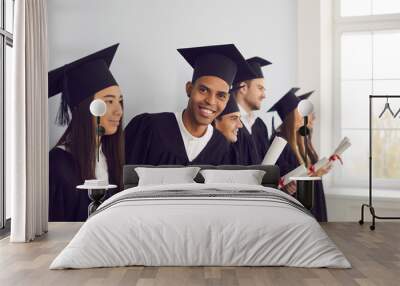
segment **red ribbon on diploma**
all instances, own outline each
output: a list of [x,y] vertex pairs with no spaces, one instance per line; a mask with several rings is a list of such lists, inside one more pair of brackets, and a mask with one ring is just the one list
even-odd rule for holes
[[333,154],[329,159],[329,161],[334,161],[339,160],[342,165],[343,165],[343,162],[340,156],[336,154]]
[[284,187],[284,179],[282,178],[280,178],[278,184],[278,188],[280,188],[280,189]]
[[313,166],[312,164],[309,168],[309,171],[313,173],[316,171],[315,168],[314,164]]

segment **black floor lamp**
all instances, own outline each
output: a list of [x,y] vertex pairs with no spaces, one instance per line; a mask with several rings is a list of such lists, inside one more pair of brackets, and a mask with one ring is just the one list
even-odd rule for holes
[[[313,104],[308,99],[304,99],[299,102],[298,106],[298,110],[304,121],[303,120],[304,125],[300,128],[299,132],[304,138],[304,148],[305,166],[308,171],[309,166],[308,161],[308,140],[309,130],[307,126],[308,124],[308,117],[313,111]],[[314,197],[315,181],[310,178],[304,178],[301,180],[297,180],[297,190],[296,194],[298,199],[302,202],[305,207],[311,210],[314,204]]]
[[307,138],[309,134],[309,130],[307,126],[308,124],[308,115],[312,113],[313,111],[313,104],[308,99],[304,99],[299,102],[298,106],[298,110],[304,121],[304,125],[301,127],[299,131],[304,138],[304,143],[305,163],[307,169],[309,167],[307,162],[308,158],[308,151]]
[[105,128],[100,125],[100,117],[105,115],[107,108],[106,104],[103,100],[99,99],[94,99],[91,103],[89,108],[92,115],[96,117],[96,137],[97,135],[96,153],[97,161],[99,161],[99,156],[100,136],[104,136],[104,129]]

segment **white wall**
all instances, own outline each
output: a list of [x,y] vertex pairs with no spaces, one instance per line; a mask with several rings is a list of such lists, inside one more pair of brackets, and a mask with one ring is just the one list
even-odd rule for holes
[[[318,119],[315,123],[315,136],[319,139],[320,129],[319,119],[321,118],[320,105],[320,63],[321,59],[320,32],[320,0],[302,0],[298,2],[298,13],[297,18],[298,22],[297,29],[298,33],[297,68],[297,84],[301,89],[298,93],[300,94],[312,90],[316,90],[310,98],[314,105],[314,111]],[[320,145],[319,141],[314,139],[314,144],[317,150],[320,150]]]
[[333,36],[332,19],[332,0],[298,0],[298,12],[297,17],[298,23],[297,78],[297,85],[302,88],[301,91],[315,90],[314,94],[310,98],[313,103],[317,118],[315,129],[315,146],[321,154],[329,153],[332,149],[332,95],[332,40]]
[[[123,0],[108,1],[104,0],[50,0],[48,5],[50,69],[55,68],[85,55],[118,42],[121,44],[111,69],[122,88],[125,101],[125,125],[134,115],[145,112],[175,111],[185,107],[187,100],[184,90],[185,82],[191,79],[192,70],[178,54],[176,48],[214,44],[235,43],[246,57],[263,56],[274,63],[265,70],[268,99],[264,101],[263,111],[269,107],[292,86],[296,83],[297,47],[297,0],[256,0],[240,1],[224,0],[216,1],[210,0],[194,1],[172,0],[168,1],[156,0],[141,1]],[[59,102],[59,96],[49,99],[50,146],[53,146],[61,135],[63,130],[54,124]]]

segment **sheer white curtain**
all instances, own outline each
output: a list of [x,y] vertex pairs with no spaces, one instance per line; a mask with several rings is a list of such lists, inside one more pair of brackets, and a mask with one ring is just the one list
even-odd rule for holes
[[6,99],[6,187],[11,189],[11,233],[10,242],[28,242],[47,231],[48,223],[48,130],[47,119],[48,109],[47,82],[48,62],[47,39],[47,23],[46,0],[17,0],[15,4],[14,49],[13,91],[11,97]]

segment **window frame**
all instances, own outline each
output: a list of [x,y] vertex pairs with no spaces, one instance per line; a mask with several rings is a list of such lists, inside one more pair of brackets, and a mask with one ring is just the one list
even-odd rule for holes
[[[333,109],[338,119],[333,120],[333,138],[334,142],[339,142],[341,139],[342,126],[341,125],[341,38],[343,33],[354,32],[363,32],[400,30],[400,13],[392,14],[373,15],[361,16],[341,16],[341,1],[333,1],[334,8],[333,31],[333,94],[340,95],[333,98]],[[350,178],[350,176],[344,176],[339,172],[335,172],[333,176],[333,185],[336,187],[368,187],[368,177],[361,179]],[[374,185],[379,188],[386,189],[396,189],[400,184],[400,180],[384,179],[374,179]],[[365,101],[369,101],[369,96],[366,95]]]
[[372,15],[368,15],[346,16],[341,16],[341,2],[347,0],[339,0],[337,1],[333,1],[334,15],[334,22],[337,23],[345,23],[366,22],[371,22],[392,21],[397,21],[400,16],[400,12],[396,13],[378,14]]

